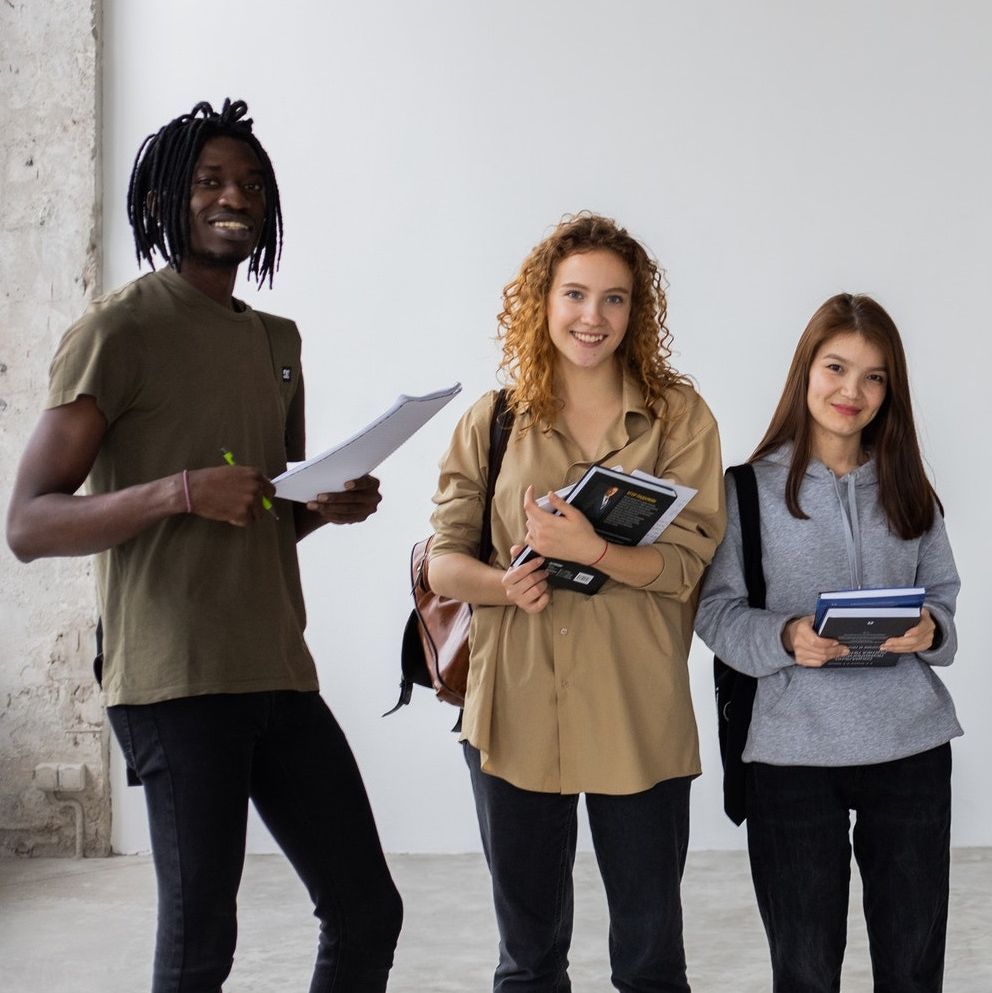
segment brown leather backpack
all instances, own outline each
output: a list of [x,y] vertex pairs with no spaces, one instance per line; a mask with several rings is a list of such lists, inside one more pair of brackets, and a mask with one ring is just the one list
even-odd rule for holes
[[[392,713],[410,702],[414,684],[432,688],[438,700],[460,707],[464,704],[469,665],[469,631],[472,609],[469,604],[437,595],[430,589],[427,566],[434,534],[413,545],[410,560],[410,581],[414,604],[404,631],[401,652],[402,673],[399,701],[387,714]],[[480,546],[477,557],[488,564],[493,554],[491,522],[493,493],[512,428],[513,412],[507,405],[506,390],[501,390],[497,395],[490,426],[490,453]]]

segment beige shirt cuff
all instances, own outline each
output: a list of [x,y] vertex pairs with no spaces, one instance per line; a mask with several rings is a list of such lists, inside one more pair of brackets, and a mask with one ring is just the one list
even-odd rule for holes
[[682,561],[677,548],[671,545],[660,545],[656,544],[651,546],[658,554],[661,561],[661,569],[654,579],[648,583],[638,588],[646,591],[681,598],[688,595],[691,590],[685,590],[685,577]]

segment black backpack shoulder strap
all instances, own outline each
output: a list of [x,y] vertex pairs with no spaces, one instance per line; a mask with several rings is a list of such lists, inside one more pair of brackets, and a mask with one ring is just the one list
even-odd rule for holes
[[[757,682],[755,678],[736,671],[728,666],[718,657],[714,657],[714,671],[720,750],[724,768],[723,787],[725,812],[735,824],[740,825],[746,817],[746,783],[742,757],[748,735]],[[734,477],[741,526],[743,565],[749,605],[761,609],[765,607],[766,588],[762,566],[760,520],[756,478],[751,464],[743,464],[726,470]]]
[[[104,657],[104,646],[102,616],[98,618],[95,632],[96,652],[93,663],[93,670],[98,685],[102,688]],[[126,781],[128,786],[138,786],[143,785],[134,768],[130,765],[125,756],[126,770]]]
[[491,513],[495,487],[512,429],[514,413],[508,404],[507,392],[504,388],[498,392],[492,414],[490,426],[490,445],[487,476],[487,488],[483,513],[483,521],[480,539],[479,560],[488,563],[493,552]]
[[741,525],[744,572],[750,606],[764,609],[765,605],[766,591],[765,580],[762,567],[762,553],[757,484],[753,467],[749,462],[744,464],[730,467],[727,471],[734,477]]

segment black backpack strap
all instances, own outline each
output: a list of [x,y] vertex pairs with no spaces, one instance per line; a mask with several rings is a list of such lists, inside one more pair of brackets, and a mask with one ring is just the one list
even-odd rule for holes
[[102,689],[103,665],[104,661],[103,640],[102,616],[98,618],[95,633],[96,652],[93,662],[93,673],[98,684]]
[[[483,513],[483,520],[478,557],[480,561],[489,564],[493,553],[492,528],[492,507],[496,483],[507,447],[514,419],[514,411],[508,405],[506,388],[498,392],[492,414],[490,426],[489,462],[487,472],[487,485]],[[460,734],[463,710],[459,709],[457,720],[451,730]]]
[[[724,767],[723,787],[725,812],[735,824],[741,825],[746,815],[745,771],[742,756],[749,730],[757,682],[755,678],[736,671],[715,656],[714,670],[721,755]],[[760,518],[756,478],[751,464],[747,463],[726,470],[734,477],[741,526],[743,565],[749,605],[754,608],[765,609],[766,588],[762,565]]]
[[489,464],[487,474],[487,486],[483,514],[483,521],[478,558],[488,564],[493,553],[492,530],[492,506],[495,487],[512,429],[514,414],[507,401],[507,392],[504,388],[498,392],[491,419],[490,432]]
[[749,463],[728,468],[735,481],[741,527],[744,570],[749,606],[756,608],[765,609],[766,588],[762,565],[762,553],[757,484],[753,466]]
[[[102,688],[102,683],[104,659],[104,646],[102,616],[98,618],[95,632],[96,652],[93,664],[93,670],[98,685]],[[128,786],[138,786],[143,785],[135,770],[125,759],[126,767],[126,781]]]

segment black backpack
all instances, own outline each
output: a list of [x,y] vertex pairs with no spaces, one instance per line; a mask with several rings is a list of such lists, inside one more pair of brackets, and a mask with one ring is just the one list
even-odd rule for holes
[[[714,656],[714,676],[720,750],[724,769],[723,786],[725,812],[735,824],[740,825],[746,817],[745,786],[745,773],[742,756],[749,730],[757,680],[733,669]],[[752,608],[765,609],[766,588],[762,567],[760,523],[756,478],[751,463],[728,468],[735,480],[742,536],[743,563],[749,604]]]

